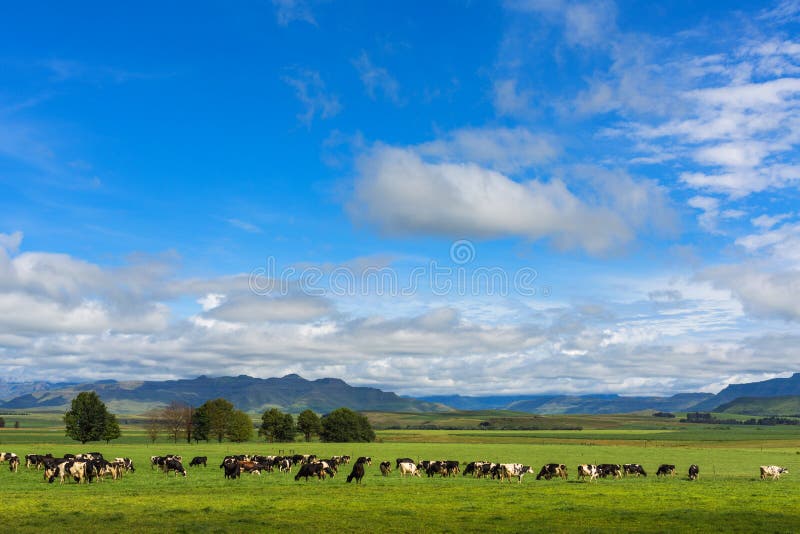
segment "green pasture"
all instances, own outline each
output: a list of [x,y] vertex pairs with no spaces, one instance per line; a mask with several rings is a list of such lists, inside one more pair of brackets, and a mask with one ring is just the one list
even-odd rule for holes
[[[797,532],[800,528],[800,431],[787,427],[714,429],[714,425],[673,425],[636,428],[636,416],[616,416],[618,428],[608,428],[609,417],[598,416],[596,427],[579,431],[379,430],[379,442],[367,444],[293,443],[174,443],[162,439],[151,445],[136,426],[123,427],[123,438],[108,445],[96,442],[82,445],[64,437],[56,415],[20,416],[21,429],[0,429],[0,450],[19,454],[100,451],[107,457],[129,456],[138,469],[120,480],[81,485],[43,482],[42,473],[22,468],[15,474],[0,464],[3,530],[11,532],[78,531],[131,532],[258,532],[279,530],[297,532],[460,532],[464,531],[639,532]],[[294,482],[293,475],[273,473],[226,481],[218,467],[223,455],[237,453],[275,454],[279,451],[328,455],[372,456],[373,462],[361,486],[344,483],[350,467],[344,465],[335,479]],[[570,480],[537,481],[528,474],[521,484],[459,476],[452,478],[401,478],[397,472],[382,478],[377,462],[406,456],[418,459],[486,460],[534,465],[555,462],[568,464]],[[578,463],[632,463],[642,463],[651,477],[577,482],[576,467]],[[186,466],[193,455],[209,456],[209,467],[190,468],[187,478],[166,475],[149,467],[150,455],[183,454]],[[790,473],[776,481],[759,481],[758,465],[775,463],[789,468]],[[676,464],[680,474],[672,479],[657,479],[654,472],[660,463]],[[694,483],[685,479],[689,464],[699,464],[702,478]]]

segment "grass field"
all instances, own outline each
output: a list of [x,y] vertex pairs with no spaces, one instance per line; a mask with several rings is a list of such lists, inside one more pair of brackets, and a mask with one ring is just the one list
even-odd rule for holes
[[[130,456],[138,469],[121,480],[84,485],[44,483],[41,473],[24,469],[15,474],[0,464],[1,530],[17,532],[80,530],[116,532],[241,532],[264,531],[416,532],[509,531],[603,532],[612,531],[651,532],[797,532],[800,528],[800,432],[786,427],[716,429],[713,425],[652,425],[637,421],[637,416],[596,416],[580,431],[385,430],[378,433],[381,442],[366,444],[301,443],[272,445],[261,442],[187,445],[161,441],[150,445],[136,427],[123,428],[124,439],[108,444],[94,443],[83,445],[65,439],[59,421],[50,414],[19,416],[22,428],[0,430],[0,451],[54,453],[99,450],[107,456]],[[336,479],[295,483],[293,476],[274,473],[226,481],[217,466],[226,453],[276,454],[280,450],[301,453],[367,455],[374,459],[361,487],[344,482],[350,467],[344,466]],[[530,474],[519,484],[466,477],[401,479],[395,471],[387,478],[380,476],[376,463],[402,456],[417,458],[519,462],[537,467],[552,461],[569,465],[570,481],[537,481]],[[575,466],[580,463],[623,463],[641,462],[651,476],[587,483],[575,481]],[[187,459],[199,454],[209,456],[209,468],[190,468],[188,478],[167,476],[147,466],[150,455],[180,453]],[[790,473],[777,481],[758,480],[758,465],[775,463],[789,468]],[[676,463],[680,475],[671,480],[652,477],[659,463]],[[699,464],[702,478],[694,483],[685,478],[690,463]]]

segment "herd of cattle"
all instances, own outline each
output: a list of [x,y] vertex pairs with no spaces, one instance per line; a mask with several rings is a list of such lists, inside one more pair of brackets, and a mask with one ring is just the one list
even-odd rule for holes
[[[338,474],[339,466],[351,464],[351,457],[346,455],[321,458],[311,454],[287,456],[241,455],[226,456],[219,466],[226,479],[237,479],[244,473],[259,475],[263,472],[289,473],[297,466],[296,481],[313,477],[323,480]],[[43,469],[45,480],[52,484],[57,477],[62,484],[69,478],[79,483],[107,478],[118,479],[127,473],[136,471],[130,458],[119,457],[107,461],[99,451],[74,455],[70,454],[57,458],[50,454],[29,454],[24,457],[26,468]],[[522,482],[524,475],[536,473],[531,466],[515,463],[496,463],[485,461],[473,461],[465,464],[462,472],[461,462],[454,460],[430,460],[416,461],[410,458],[396,458],[394,465],[400,476],[451,477],[461,473],[465,476]],[[577,479],[590,482],[602,478],[621,478],[625,476],[648,476],[641,464],[579,464],[577,468]],[[151,468],[186,477],[187,471],[179,454],[150,457]],[[568,467],[564,464],[550,463],[542,466],[535,480],[568,479]],[[372,458],[363,456],[356,459],[347,480],[359,483],[365,475],[366,467],[372,465]],[[760,466],[760,478],[776,480],[789,470],[779,465]],[[19,455],[8,452],[0,452],[0,464],[7,462],[12,473],[18,471],[21,461]],[[677,472],[675,464],[661,464],[656,471],[657,476],[674,477]],[[189,463],[190,467],[207,466],[208,457],[196,455]],[[698,480],[700,467],[693,463],[688,470],[688,480]],[[392,471],[392,462],[384,461],[379,464],[380,473],[387,477]]]

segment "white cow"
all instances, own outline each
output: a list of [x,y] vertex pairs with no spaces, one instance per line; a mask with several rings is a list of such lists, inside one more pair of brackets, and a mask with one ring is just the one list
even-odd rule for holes
[[760,466],[760,476],[762,480],[767,478],[769,475],[774,480],[778,479],[784,473],[788,473],[788,469],[783,467],[774,465],[768,466]]
[[414,463],[410,462],[400,462],[399,465],[399,471],[402,478],[407,474],[414,476],[420,477],[419,471],[417,467]]

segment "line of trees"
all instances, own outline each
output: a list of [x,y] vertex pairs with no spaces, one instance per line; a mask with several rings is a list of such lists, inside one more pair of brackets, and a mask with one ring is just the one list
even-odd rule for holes
[[[153,443],[163,434],[176,443],[184,438],[188,443],[215,440],[221,442],[226,439],[233,442],[244,442],[253,439],[255,426],[251,417],[224,398],[217,398],[206,402],[195,409],[185,403],[174,401],[162,408],[151,410],[146,414],[145,433]],[[309,408],[298,415],[297,420],[289,413],[283,413],[275,407],[262,413],[258,436],[269,442],[293,442],[299,434],[306,441],[311,441],[317,435],[322,441],[337,442],[367,442],[375,440],[375,433],[366,417],[347,408],[339,408],[321,418]],[[108,442],[121,436],[120,426],[115,415],[111,414],[95,392],[82,392],[72,401],[71,408],[64,416],[66,435],[82,443],[103,440]]]

